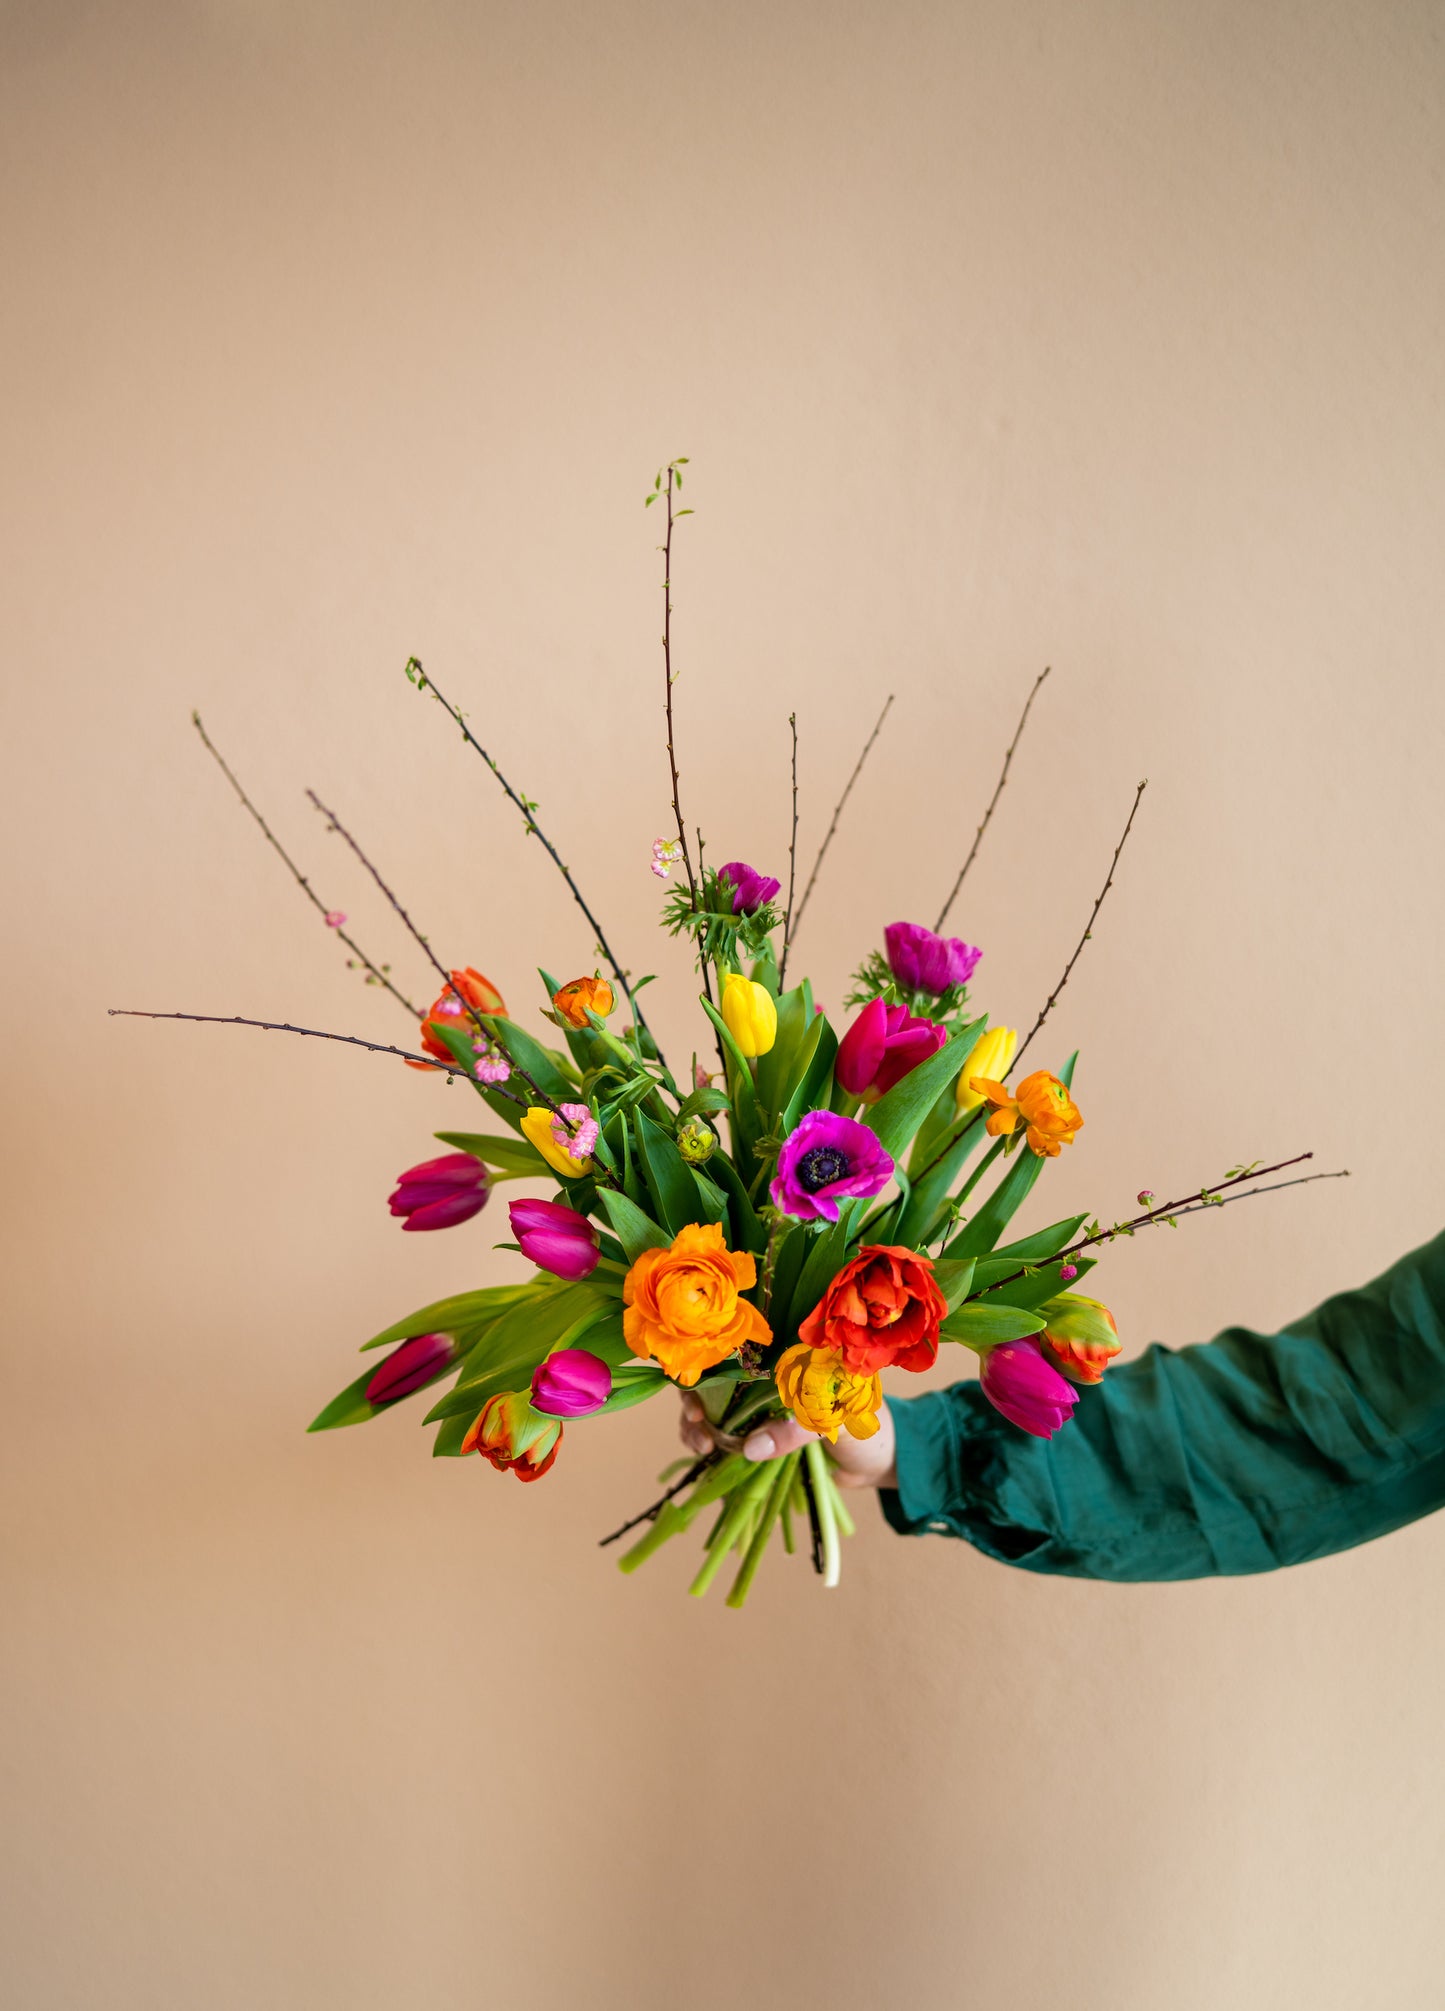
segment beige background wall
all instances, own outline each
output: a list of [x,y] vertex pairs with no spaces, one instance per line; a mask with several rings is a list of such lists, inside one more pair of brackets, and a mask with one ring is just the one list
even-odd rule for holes
[[1056,666],[956,922],[986,949],[978,995],[1002,1019],[1031,1019],[1083,921],[1138,776],[1152,783],[1114,897],[1055,1018],[1048,1059],[1078,1043],[1086,1132],[1041,1195],[1038,1222],[1309,1147],[1354,1175],[1120,1245],[1097,1275],[1131,1346],[1289,1318],[1439,1229],[1440,952],[1443,16],[1434,4],[489,5],[37,4],[0,8],[4,357],[5,1282],[4,1485],[5,2002],[17,2007],[800,2006],[1200,2011],[1439,2004],[1444,1526],[1428,1522],[1362,1552],[1258,1581],[1122,1589],[1034,1579],[867,1519],[837,1596],[779,1561],[743,1616],[684,1600],[681,1555],[623,1582],[593,1546],[672,1453],[661,1405],[574,1433],[543,1487],[431,1460],[414,1410],[352,1435],[301,1435],[374,1326],[441,1292],[512,1274],[502,1208],[448,1237],[402,1237],[384,1213],[388,1184],[462,1108],[453,1094],[364,1054],[242,1032],[105,1019],[108,1004],[256,1014],[396,1039],[403,1020],[355,979],[192,740],[194,704],[325,891],[421,992],[415,957],[300,791],[332,792],[444,947],[526,1001],[533,964],[589,965],[585,928],[486,774],[400,676],[415,649],[536,798],[684,1049],[697,1040],[681,953],[655,936],[648,844],[666,826],[651,470],[671,452],[694,457],[676,571],[683,790],[721,856],[784,859],[787,710],[798,709],[805,857],[886,690],[899,698],[799,942],[826,1002],[887,919],[933,916],[973,830],[1028,680]]

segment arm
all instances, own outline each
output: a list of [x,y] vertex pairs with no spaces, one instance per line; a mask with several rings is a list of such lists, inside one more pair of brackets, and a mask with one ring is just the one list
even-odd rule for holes
[[1337,1296],[1275,1336],[1233,1327],[1208,1344],[1176,1351],[1155,1345],[1084,1393],[1071,1422],[1049,1442],[1031,1438],[1002,1421],[973,1382],[890,1404],[896,1435],[896,1490],[882,1493],[884,1511],[895,1530],[960,1535],[990,1557],[1038,1572],[1127,1581],[1257,1572],[1330,1554],[1386,1533],[1445,1504],[1445,1239],[1444,1234],[1400,1261],[1372,1284]]

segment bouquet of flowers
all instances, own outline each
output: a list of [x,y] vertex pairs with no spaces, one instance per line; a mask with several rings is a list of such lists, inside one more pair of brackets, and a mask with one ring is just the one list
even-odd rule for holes
[[[729,1605],[741,1606],[775,1530],[790,1553],[800,1535],[826,1585],[838,1583],[840,1538],[852,1528],[825,1446],[877,1432],[885,1372],[921,1373],[952,1343],[978,1355],[983,1394],[1014,1427],[1051,1437],[1121,1348],[1112,1314],[1079,1288],[1103,1242],[1259,1188],[1270,1167],[1237,1167],[1217,1186],[1162,1205],[1141,1192],[1139,1215],[1107,1226],[1080,1214],[1007,1241],[1012,1222],[1042,1173],[1084,1127],[1072,1090],[1075,1060],[1021,1070],[1098,917],[1143,792],[1142,782],[1080,943],[1026,1038],[990,1022],[969,998],[980,950],[942,931],[1003,788],[1042,674],[1033,686],[972,848],[934,927],[897,921],[856,973],[846,1023],[835,1024],[788,968],[799,924],[843,809],[892,702],[890,698],[838,803],[803,895],[796,902],[797,730],[792,726],[793,812],[787,883],[739,860],[708,866],[700,831],[690,846],[681,810],[673,735],[672,550],[685,460],[661,470],[646,501],[663,505],[665,721],[675,836],[655,840],[650,869],[669,884],[663,926],[686,944],[700,976],[700,1047],[680,1075],[661,1052],[629,976],[535,814],[414,657],[405,668],[414,688],[441,703],[561,871],[596,939],[598,968],[563,980],[541,971],[540,1031],[528,1027],[477,968],[447,968],[333,811],[310,799],[379,885],[441,981],[425,1012],[366,954],[290,858],[195,718],[205,745],[356,967],[420,1023],[412,1049],[280,1023],[238,1020],[394,1054],[420,1073],[464,1083],[478,1101],[479,1128],[438,1131],[444,1151],[401,1173],[388,1204],[407,1232],[450,1229],[482,1213],[502,1183],[540,1183],[546,1189],[509,1203],[510,1242],[532,1270],[522,1282],[486,1285],[425,1305],[363,1343],[380,1355],[317,1416],[313,1432],[362,1423],[427,1390],[438,1456],[480,1455],[499,1474],[534,1483],[554,1467],[568,1430],[679,1388],[695,1391],[714,1427],[716,1450],[663,1472],[666,1493],[603,1542],[644,1529],[618,1561],[627,1572],[707,1515],[694,1596],[732,1563]],[[742,1456],[742,1431],[789,1413],[811,1434],[803,1449],[759,1464]]]

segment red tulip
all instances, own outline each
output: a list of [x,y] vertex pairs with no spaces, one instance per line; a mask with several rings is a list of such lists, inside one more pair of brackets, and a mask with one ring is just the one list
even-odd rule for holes
[[483,1208],[489,1195],[489,1177],[484,1166],[469,1153],[448,1153],[408,1169],[398,1176],[396,1188],[388,1199],[392,1216],[405,1218],[402,1227],[408,1231],[435,1230],[451,1226],[471,1218]]
[[435,1378],[453,1360],[454,1340],[449,1333],[430,1333],[413,1337],[405,1341],[384,1360],[366,1385],[366,1399],[377,1407],[399,1401]]
[[902,1005],[888,1006],[880,996],[866,1004],[839,1044],[836,1065],[837,1080],[850,1095],[859,1096],[872,1103],[946,1043],[947,1031],[943,1025],[912,1014]]

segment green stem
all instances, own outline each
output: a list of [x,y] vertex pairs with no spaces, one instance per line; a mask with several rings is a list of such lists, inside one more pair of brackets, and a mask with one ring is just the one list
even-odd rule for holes
[[772,1479],[764,1467],[755,1472],[752,1478],[741,1485],[733,1492],[724,1516],[702,1565],[689,1589],[690,1596],[699,1598],[704,1596],[725,1559],[730,1552],[735,1538],[751,1514],[756,1496]]
[[838,1527],[835,1512],[834,1497],[822,1442],[812,1438],[803,1450],[812,1483],[822,1545],[824,1587],[833,1588],[839,1584],[841,1562]]
[[704,1477],[684,1500],[664,1503],[651,1529],[617,1561],[620,1569],[626,1573],[632,1572],[672,1536],[683,1533],[705,1506],[729,1492],[751,1470],[751,1464],[735,1454],[723,1460]]
[[794,1468],[801,1455],[795,1451],[776,1462],[778,1470],[770,1488],[739,1571],[726,1600],[728,1607],[739,1608],[745,1603],[750,1587],[770,1538],[772,1526],[782,1509],[792,1486]]
[[829,1484],[834,1512],[841,1535],[847,1539],[856,1536],[856,1525],[842,1497],[842,1493],[830,1464],[828,1468]]

